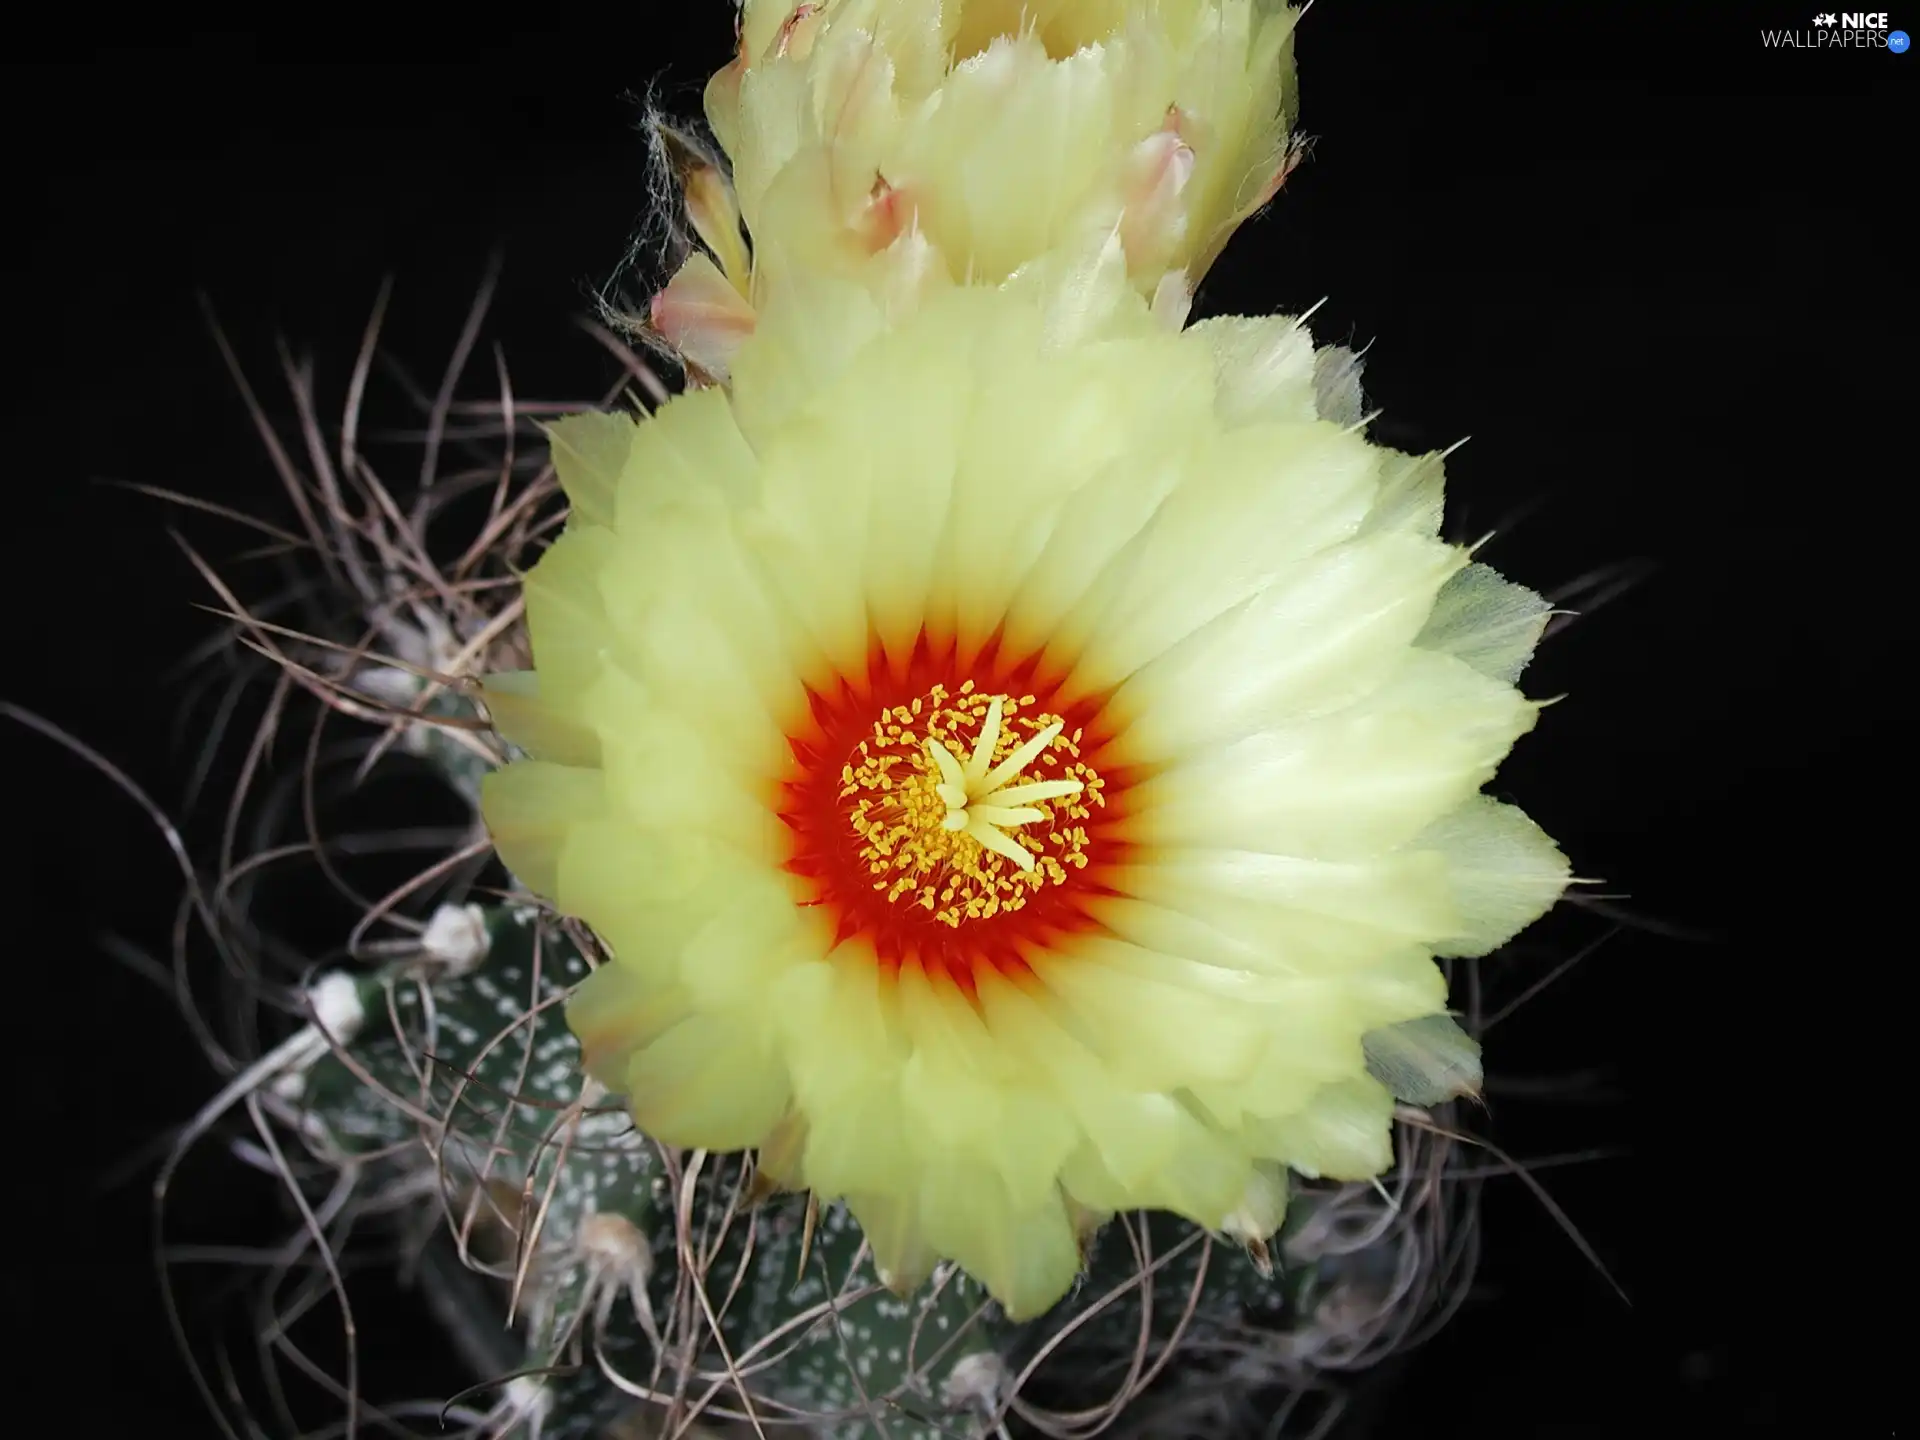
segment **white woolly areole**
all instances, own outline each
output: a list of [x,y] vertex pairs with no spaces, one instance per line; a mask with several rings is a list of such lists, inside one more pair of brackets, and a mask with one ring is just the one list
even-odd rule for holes
[[949,1408],[977,1407],[989,1411],[997,1408],[1011,1378],[1008,1367],[1000,1355],[992,1351],[977,1351],[961,1357],[953,1366],[943,1385],[943,1399]]
[[622,1270],[635,1269],[643,1275],[650,1269],[651,1256],[644,1235],[630,1220],[616,1212],[604,1211],[588,1215],[580,1222],[576,1242],[579,1252],[591,1262]]
[[507,1382],[504,1391],[503,1408],[514,1419],[528,1422],[537,1436],[543,1422],[553,1409],[554,1401],[551,1391],[542,1381],[526,1376],[518,1376]]
[[397,708],[410,707],[421,689],[421,681],[411,673],[392,666],[367,666],[354,673],[353,684],[361,694]]
[[590,1075],[582,1075],[578,1103],[585,1107],[592,1108],[597,1107],[609,1099],[611,1093],[605,1085]]
[[365,1020],[365,1009],[353,978],[345,973],[336,971],[323,977],[308,990],[306,998],[319,1031],[337,1045],[349,1045],[357,1036]]
[[479,905],[469,904],[463,906],[443,905],[435,910],[421,939],[422,956],[452,978],[463,978],[484,961],[490,950],[491,937],[486,924],[485,913]]

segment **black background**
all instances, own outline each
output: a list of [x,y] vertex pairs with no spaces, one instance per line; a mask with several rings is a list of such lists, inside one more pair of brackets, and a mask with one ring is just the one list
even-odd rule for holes
[[[1834,1332],[1872,1326],[1838,1299],[1831,1248],[1903,1223],[1876,1166],[1889,1148],[1864,1020],[1899,1005],[1898,901],[1887,900],[1903,774],[1874,736],[1902,688],[1894,540],[1913,466],[1896,444],[1913,390],[1903,345],[1913,232],[1893,219],[1912,181],[1914,56],[1761,52],[1760,27],[1807,23],[1785,7],[1644,18],[1619,8],[1319,3],[1300,31],[1304,128],[1319,141],[1272,210],[1237,240],[1201,296],[1201,311],[1322,308],[1320,338],[1369,343],[1369,388],[1397,445],[1469,443],[1449,465],[1454,518],[1507,574],[1545,590],[1624,564],[1640,583],[1551,642],[1529,677],[1532,694],[1563,694],[1500,781],[1640,923],[1622,930],[1489,1037],[1493,1130],[1521,1156],[1608,1147],[1614,1158],[1539,1173],[1631,1298],[1623,1304],[1522,1185],[1491,1182],[1482,1284],[1454,1327],[1384,1382],[1365,1420],[1379,1436],[1606,1436],[1649,1425],[1711,1435],[1782,1427],[1817,1391],[1828,1434],[1895,1434],[1877,1366],[1819,1360]],[[525,394],[586,395],[612,371],[572,324],[645,209],[636,89],[692,115],[703,75],[728,57],[730,25],[719,4],[667,25],[638,7],[570,33],[503,34],[473,16],[415,39],[331,19],[306,30],[66,47],[61,63],[7,67],[7,283],[5,675],[0,692],[81,736],[170,805],[184,765],[168,726],[181,698],[165,672],[208,628],[202,587],[164,537],[165,507],[93,481],[138,480],[274,514],[281,501],[196,307],[205,290],[249,369],[269,388],[276,334],[313,351],[336,394],[382,276],[397,279],[388,342],[426,373],[441,364],[492,251],[506,266],[491,322]],[[166,1334],[148,1259],[145,1169],[130,1161],[194,1111],[214,1082],[164,998],[95,944],[103,930],[162,951],[178,878],[138,810],[58,748],[16,727],[4,732],[10,930],[8,1320],[50,1412],[33,1434],[208,1433]],[[261,1244],[285,1226],[268,1186],[211,1160],[183,1181],[182,1235]],[[362,1319],[375,1368],[428,1391],[459,1383],[402,1296],[379,1297]],[[1611,926],[1575,912],[1487,976],[1505,996]],[[211,519],[181,523],[215,555],[242,542]]]

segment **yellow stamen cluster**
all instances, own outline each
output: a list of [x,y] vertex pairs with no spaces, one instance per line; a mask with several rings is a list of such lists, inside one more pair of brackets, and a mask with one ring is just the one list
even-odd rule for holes
[[884,712],[843,768],[840,799],[851,802],[848,813],[874,884],[890,903],[916,903],[950,926],[1021,909],[1031,894],[1087,865],[1089,807],[1104,804],[1101,777],[1080,759],[1080,731],[1067,735],[1059,716],[1019,713],[1036,702],[1034,696],[984,695],[968,680],[956,695],[936,684],[926,696]]

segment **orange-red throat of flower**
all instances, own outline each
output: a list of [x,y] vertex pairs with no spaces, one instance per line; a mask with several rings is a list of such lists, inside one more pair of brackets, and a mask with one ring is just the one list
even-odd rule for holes
[[877,963],[890,972],[909,964],[949,978],[968,995],[982,965],[1017,979],[1061,936],[1095,928],[1085,901],[1109,890],[1101,878],[1121,861],[1126,845],[1112,833],[1123,810],[1127,774],[1112,758],[1098,698],[1053,703],[1061,688],[1033,658],[1009,659],[995,645],[961,665],[953,647],[922,634],[905,666],[890,664],[879,644],[870,648],[866,673],[809,687],[810,722],[788,740],[794,763],[777,800],[792,841],[786,868],[809,883],[812,903],[831,910],[839,940],[870,945]]

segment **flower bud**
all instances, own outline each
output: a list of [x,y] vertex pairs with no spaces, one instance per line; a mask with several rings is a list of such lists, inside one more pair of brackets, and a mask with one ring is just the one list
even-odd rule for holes
[[1237,225],[1273,195],[1291,163],[1293,9],[1275,0],[1171,0],[1150,4],[1103,0],[968,0],[937,6],[917,0],[841,0],[831,4],[746,0],[738,56],[709,84],[709,121],[733,161],[739,207],[754,240],[753,301],[797,270],[867,278],[870,260],[913,232],[925,237],[956,280],[993,284],[1065,242],[1082,244],[1088,231],[1118,230],[1135,287],[1151,296],[1175,273],[1190,291]]

